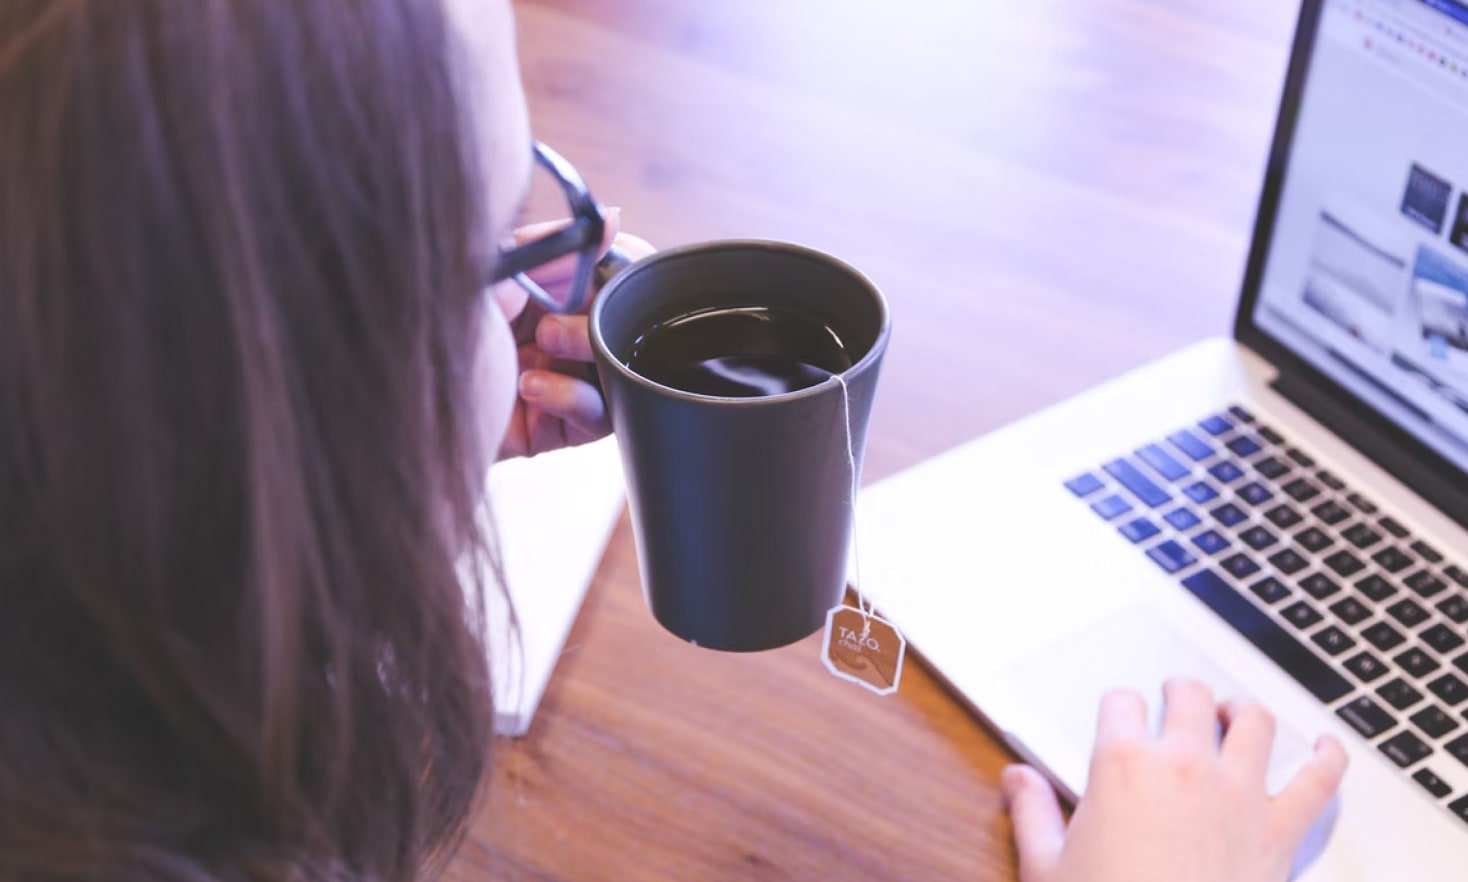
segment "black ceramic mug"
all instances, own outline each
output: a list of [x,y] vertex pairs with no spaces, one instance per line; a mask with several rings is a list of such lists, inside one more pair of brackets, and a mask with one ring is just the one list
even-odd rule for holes
[[695,394],[661,385],[632,372],[626,361],[637,338],[662,322],[704,309],[757,306],[798,312],[827,324],[843,341],[853,365],[840,376],[849,392],[851,446],[859,475],[869,415],[890,330],[888,309],[880,291],[859,271],[824,253],[792,244],[761,241],[722,241],[670,249],[640,261],[618,275],[601,292],[590,314],[590,329],[598,370],[621,452],[647,602],[656,619],[670,632],[699,646],[730,651],[766,650],[792,643],[814,633],[844,594],[854,499],[847,443],[847,412],[842,383],[834,377],[812,387],[768,397],[726,398]]

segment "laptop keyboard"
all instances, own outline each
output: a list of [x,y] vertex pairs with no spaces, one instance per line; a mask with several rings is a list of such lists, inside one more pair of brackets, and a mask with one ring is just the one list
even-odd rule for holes
[[1468,568],[1451,560],[1243,408],[1234,406],[1066,482],[1066,487],[1151,559],[1377,748],[1450,812],[1468,823],[1468,787],[1451,783],[1468,781]]

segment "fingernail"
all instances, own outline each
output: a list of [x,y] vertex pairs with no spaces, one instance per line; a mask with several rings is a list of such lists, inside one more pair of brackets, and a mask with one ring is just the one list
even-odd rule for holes
[[530,398],[539,398],[546,390],[546,383],[543,378],[533,373],[521,374],[519,386],[522,397]]
[[622,210],[620,206],[602,206],[602,215],[604,220],[611,221],[619,218]]

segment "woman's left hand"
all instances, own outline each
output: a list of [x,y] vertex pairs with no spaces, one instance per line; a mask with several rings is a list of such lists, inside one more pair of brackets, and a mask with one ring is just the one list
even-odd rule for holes
[[[498,286],[496,293],[514,331],[518,348],[520,376],[513,414],[500,453],[500,459],[534,455],[594,441],[610,434],[611,428],[596,377],[588,324],[590,301],[581,313],[562,315],[548,314],[512,284]],[[606,211],[607,234],[602,253],[613,244],[636,260],[653,253],[655,249],[643,239],[619,232],[620,211],[612,207]],[[571,282],[575,267],[575,256],[553,262],[530,272],[529,276],[554,296],[563,292]],[[534,240],[561,224],[554,222],[523,228],[515,232],[518,241]]]

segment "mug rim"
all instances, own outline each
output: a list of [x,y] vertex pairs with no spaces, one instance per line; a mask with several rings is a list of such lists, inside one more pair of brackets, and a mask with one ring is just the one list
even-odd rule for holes
[[[610,281],[595,299],[589,317],[590,338],[595,352],[603,363],[608,363],[624,376],[644,387],[664,395],[686,401],[744,406],[754,406],[792,401],[824,393],[866,370],[879,359],[890,337],[891,323],[890,311],[885,295],[867,275],[846,261],[820,249],[787,241],[759,239],[722,239],[686,244],[659,251],[634,263]],[[603,338],[600,319],[605,305],[619,287],[636,275],[660,263],[715,251],[741,249],[786,253],[820,262],[854,277],[874,299],[880,312],[881,324],[867,352],[847,369],[821,382],[803,389],[771,395],[750,397],[718,396],[691,392],[662,384],[645,377],[632,370],[610,351]]]

